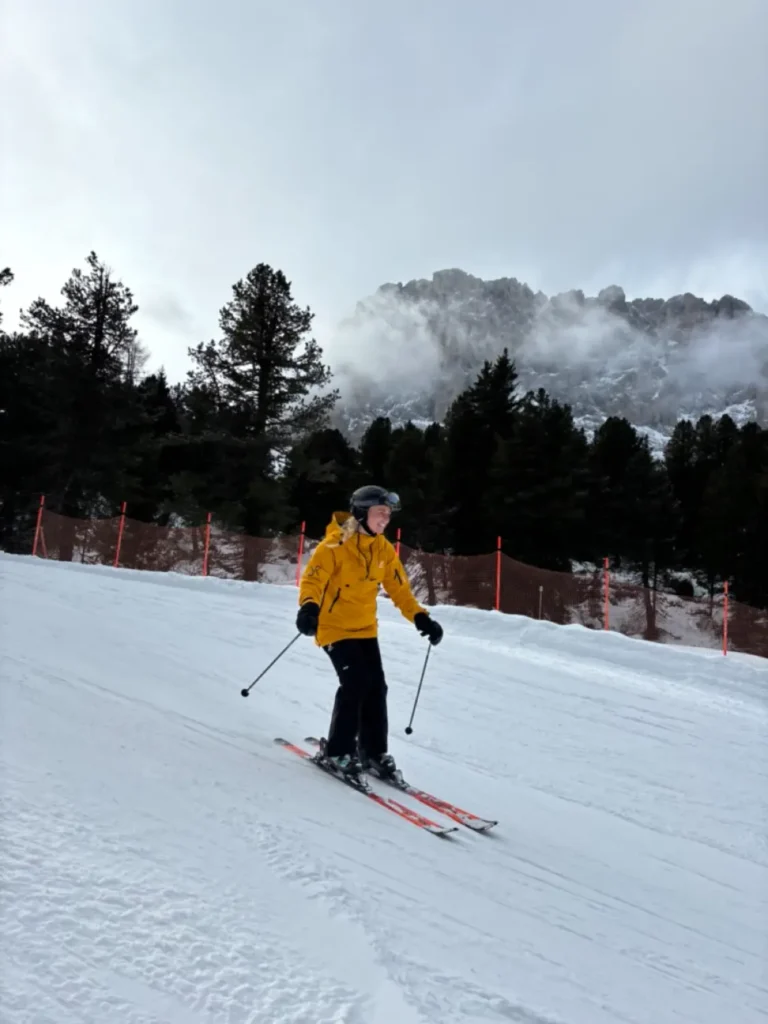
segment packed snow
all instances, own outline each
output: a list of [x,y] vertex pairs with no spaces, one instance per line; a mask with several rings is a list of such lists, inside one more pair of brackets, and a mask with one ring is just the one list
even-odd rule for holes
[[[668,1024],[755,1024],[768,1021],[768,661],[750,656],[653,644],[613,634],[460,608],[434,609],[447,634],[430,659],[411,737],[404,735],[425,655],[425,642],[386,600],[381,602],[381,640],[389,680],[392,750],[410,782],[499,823],[491,833],[432,837],[272,743],[277,735],[296,741],[325,732],[336,683],[326,656],[302,636],[243,699],[239,694],[295,635],[296,587],[138,572],[1,555],[0,560],[0,1020],[5,1024]],[[401,799],[434,820],[448,820],[405,796]]]

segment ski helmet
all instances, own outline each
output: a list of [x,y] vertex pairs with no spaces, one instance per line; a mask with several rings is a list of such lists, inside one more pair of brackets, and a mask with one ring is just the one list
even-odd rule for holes
[[355,490],[350,499],[350,509],[355,519],[365,527],[367,520],[368,510],[372,507],[379,505],[384,505],[396,512],[401,508],[398,494],[388,491],[384,488],[374,485],[366,485]]

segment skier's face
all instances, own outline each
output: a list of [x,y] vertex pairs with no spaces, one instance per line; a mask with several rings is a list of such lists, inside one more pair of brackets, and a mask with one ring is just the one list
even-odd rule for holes
[[383,533],[389,523],[391,516],[391,509],[385,505],[377,505],[369,509],[367,522],[370,529],[373,533],[378,534]]

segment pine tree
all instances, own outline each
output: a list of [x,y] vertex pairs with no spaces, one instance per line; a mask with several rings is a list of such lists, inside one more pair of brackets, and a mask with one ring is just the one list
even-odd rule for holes
[[692,567],[695,544],[696,525],[702,494],[697,463],[698,450],[696,429],[689,420],[682,420],[677,423],[665,448],[664,458],[673,495],[680,508],[680,523],[676,541],[676,547],[678,567]]
[[313,431],[323,426],[339,392],[323,392],[330,380],[330,371],[322,364],[320,348],[314,339],[307,337],[314,315],[294,302],[290,284],[282,272],[261,263],[233,286],[233,297],[220,311],[221,338],[189,350],[196,367],[188,373],[189,405],[201,439],[221,467],[211,502],[228,504],[228,516],[249,533],[257,535],[277,530],[286,513],[278,478],[289,450]]
[[[0,270],[0,287],[4,287],[10,284],[14,279],[13,273],[9,266]],[[0,309],[0,325],[2,324],[3,316],[2,309]]]
[[360,480],[361,485],[368,484],[374,484],[392,489],[386,477],[389,470],[392,445],[392,426],[389,418],[381,416],[374,419],[368,427],[361,438],[359,450]]
[[717,466],[709,475],[697,521],[697,560],[702,578],[712,594],[726,579],[732,583],[734,597],[749,603],[764,605],[768,594],[768,518],[766,511],[768,472],[768,431],[764,431],[755,423],[745,424],[734,443],[729,444],[721,465]]
[[285,480],[290,510],[290,527],[295,530],[303,520],[309,537],[321,538],[333,512],[348,509],[350,495],[355,488],[358,465],[357,453],[338,429],[325,428],[315,432],[293,449],[288,458]]
[[498,447],[512,436],[519,412],[521,401],[517,394],[518,373],[506,349],[494,363],[486,361],[475,382],[456,399],[448,411],[445,422],[445,439],[438,468],[439,477],[438,492],[441,545],[456,553],[467,554],[487,552],[495,546],[493,517],[486,499],[490,472]]
[[647,439],[642,437],[638,450],[628,462],[623,482],[625,533],[621,558],[624,565],[639,572],[644,591],[646,618],[646,639],[654,639],[658,636],[657,615],[658,590],[661,578],[675,563],[675,538],[679,525],[679,507],[674,499],[666,467],[653,459]]
[[659,580],[675,561],[675,538],[679,525],[679,513],[665,465],[654,461],[647,438],[641,436],[625,418],[611,417],[597,430],[590,449],[590,491],[587,522],[592,526],[591,542],[595,561],[607,554],[618,566],[638,572],[643,586],[646,617],[646,636],[651,639],[657,635],[656,608]]
[[71,516],[95,515],[113,512],[129,487],[132,468],[131,439],[135,437],[136,417],[140,415],[127,367],[137,347],[137,333],[131,321],[138,308],[128,287],[118,281],[92,251],[87,258],[88,273],[75,268],[63,288],[64,306],[58,309],[39,297],[21,317],[30,345],[46,350],[45,367],[36,380],[36,409],[49,425],[40,436],[41,448],[38,455],[48,467],[38,486],[46,492],[49,506]]
[[628,493],[627,468],[642,451],[643,443],[635,428],[623,417],[609,417],[596,431],[589,449],[589,493],[587,505],[587,521],[589,525],[591,547],[596,561],[606,555],[618,561],[627,552],[631,530],[629,525],[630,507],[633,497]]
[[434,540],[437,526],[435,456],[441,442],[441,428],[436,424],[424,431],[410,422],[392,432],[391,448],[385,476],[394,490],[400,495],[402,507],[393,526],[400,529],[403,541],[413,548],[430,548]]
[[578,555],[585,515],[587,442],[584,433],[575,427],[570,408],[552,399],[541,389],[535,394],[529,393],[522,402],[511,437],[500,443],[491,466],[487,501],[493,516],[494,529],[503,538],[505,551],[513,557],[533,565],[559,571],[570,571],[572,558]]
[[665,450],[665,460],[673,495],[680,508],[680,523],[676,543],[678,566],[690,569],[702,567],[700,545],[702,534],[701,513],[712,476],[723,467],[729,452],[738,441],[738,429],[730,416],[723,416],[716,422],[708,415],[700,418],[695,426],[687,420],[678,423]]
[[740,539],[740,558],[737,573],[734,578],[734,594],[737,599],[760,608],[768,608],[768,429],[762,428],[755,422],[749,422],[741,428],[738,444],[744,467],[743,483],[736,500],[738,514],[731,526]]
[[43,340],[15,332],[10,334],[0,331],[0,546],[9,551],[29,551],[34,519],[34,503],[58,468],[56,463],[51,463],[52,438],[56,436],[57,423],[52,411],[52,400],[48,383],[49,363],[48,347]]
[[42,298],[36,299],[22,316],[22,323],[28,331],[47,338],[64,354],[90,369],[94,379],[113,380],[127,373],[128,367],[135,357],[137,333],[130,320],[138,310],[131,291],[118,280],[114,280],[111,273],[93,251],[85,259],[90,271],[86,274],[76,267],[62,289],[66,302],[62,309],[55,308]]
[[[183,438],[182,432],[180,390],[169,386],[163,369],[140,380],[136,389],[138,412],[135,424],[135,437],[131,446],[135,456],[134,478],[126,498],[130,505],[132,518],[167,526],[176,510],[175,503],[174,480],[184,465],[180,456]],[[193,525],[198,525],[202,518],[200,513],[194,516]]]

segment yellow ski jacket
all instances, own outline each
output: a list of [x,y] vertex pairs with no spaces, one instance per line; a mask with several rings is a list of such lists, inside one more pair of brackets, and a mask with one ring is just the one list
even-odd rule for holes
[[299,593],[299,605],[314,601],[320,607],[316,643],[322,647],[346,638],[372,638],[378,636],[377,597],[380,584],[405,618],[412,622],[418,613],[427,611],[415,599],[403,566],[391,542],[382,535],[373,536],[351,529],[350,512],[334,512],[323,539],[313,552],[301,577]]

